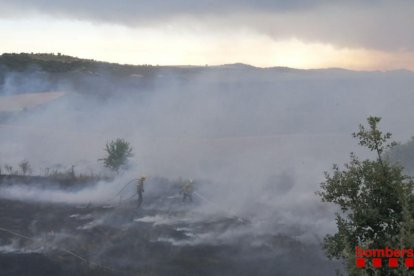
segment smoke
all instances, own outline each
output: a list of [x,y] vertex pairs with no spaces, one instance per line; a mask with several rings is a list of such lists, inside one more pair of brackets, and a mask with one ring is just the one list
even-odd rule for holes
[[38,248],[23,248],[19,245],[19,241],[16,239],[15,239],[11,241],[11,243],[3,245],[0,245],[0,253],[6,254],[15,253],[33,253],[40,252],[42,251]]
[[112,204],[119,199],[114,197],[115,194],[119,185],[118,183],[99,182],[97,185],[92,186],[76,191],[69,191],[58,189],[48,189],[32,187],[28,187],[27,185],[13,185],[0,189],[0,197],[3,198],[32,202],[45,202],[65,204]]
[[[349,152],[353,151],[363,157],[369,157],[369,153],[360,150],[350,135],[370,115],[383,116],[383,129],[393,132],[397,138],[404,139],[411,136],[413,109],[409,106],[413,101],[414,74],[406,72],[354,72],[338,70],[301,71],[277,69],[255,69],[236,66],[232,68],[182,69],[153,69],[151,77],[139,78],[132,76],[117,79],[105,72],[99,72],[100,76],[90,76],[80,81],[72,76],[57,85],[64,96],[48,104],[16,114],[3,123],[0,129],[0,164],[14,164],[23,159],[29,160],[36,174],[42,174],[46,168],[57,166],[68,168],[74,165],[77,173],[104,172],[102,164],[96,160],[103,157],[105,143],[120,136],[131,143],[134,152],[129,171],[110,182],[101,182],[75,191],[54,189],[47,189],[17,185],[0,188],[0,197],[27,201],[78,204],[113,204],[120,199],[114,196],[130,180],[144,174],[149,177],[145,188],[144,209],[173,208],[181,210],[178,188],[171,183],[178,178],[195,178],[194,206],[189,218],[192,222],[213,217],[234,218],[250,222],[240,226],[237,231],[227,230],[215,238],[216,242],[253,233],[297,233],[298,239],[318,241],[324,234],[334,231],[333,207],[321,203],[315,194],[326,170],[334,163],[342,164],[347,161]],[[178,223],[181,219],[175,216],[167,218],[155,215],[153,223]],[[198,234],[193,243],[211,240],[213,233]],[[19,89],[12,89],[10,80],[2,89],[3,93],[12,94]],[[135,195],[134,184],[125,190],[125,198]],[[169,185],[158,180],[158,175],[170,179]],[[150,219],[140,218],[136,223],[151,223]],[[33,77],[27,75],[26,83]]]

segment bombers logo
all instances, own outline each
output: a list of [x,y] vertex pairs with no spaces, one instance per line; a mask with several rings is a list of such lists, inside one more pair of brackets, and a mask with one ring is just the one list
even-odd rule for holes
[[404,261],[404,265],[408,268],[414,268],[414,249],[391,249],[387,247],[384,249],[363,249],[357,246],[356,247],[355,251],[356,257],[356,266],[359,268],[365,268],[367,264],[367,259],[371,259],[372,267],[379,268],[383,266],[383,261],[386,261],[388,266],[391,268],[395,268],[399,266],[399,260]]

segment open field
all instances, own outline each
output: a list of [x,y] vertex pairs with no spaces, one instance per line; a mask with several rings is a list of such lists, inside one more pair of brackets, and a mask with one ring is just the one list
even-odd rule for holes
[[45,92],[41,93],[33,93],[17,95],[7,96],[0,96],[0,112],[14,112],[26,110],[48,103],[61,97],[66,93],[60,92]]

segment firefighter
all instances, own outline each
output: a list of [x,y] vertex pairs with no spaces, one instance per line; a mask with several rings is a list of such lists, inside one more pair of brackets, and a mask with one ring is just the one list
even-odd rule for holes
[[188,199],[191,203],[192,201],[192,196],[194,188],[193,187],[193,180],[191,179],[188,181],[183,183],[183,185],[181,187],[181,192],[180,192],[183,196],[183,200],[181,201],[185,202]]
[[137,186],[138,202],[138,208],[142,205],[143,201],[144,184],[146,177],[145,176],[141,176],[137,181]]

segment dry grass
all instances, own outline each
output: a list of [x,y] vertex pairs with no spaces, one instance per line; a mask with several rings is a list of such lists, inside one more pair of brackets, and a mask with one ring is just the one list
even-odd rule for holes
[[64,92],[44,92],[40,93],[32,93],[19,95],[7,96],[0,96],[0,112],[14,112],[32,108],[52,101],[61,97],[64,95]]

